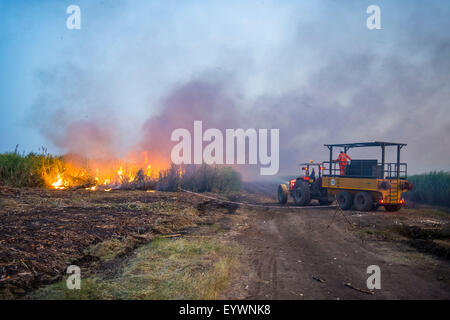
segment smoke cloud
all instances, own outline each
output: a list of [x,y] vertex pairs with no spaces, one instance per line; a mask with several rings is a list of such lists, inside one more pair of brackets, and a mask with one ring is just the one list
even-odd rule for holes
[[[33,113],[33,122],[48,139],[63,152],[73,152],[95,157],[106,155],[123,156],[132,151],[147,151],[152,162],[167,163],[174,143],[170,141],[171,132],[178,128],[192,129],[194,120],[201,120],[205,128],[257,128],[280,129],[280,176],[298,172],[298,163],[312,159],[319,161],[328,160],[328,153],[323,144],[365,141],[388,141],[408,143],[402,159],[407,162],[411,174],[437,169],[449,170],[450,142],[446,137],[450,134],[450,34],[445,14],[449,7],[441,8],[434,2],[424,11],[421,3],[412,3],[410,7],[401,9],[386,3],[382,31],[368,31],[357,13],[365,13],[364,4],[358,4],[355,9],[336,4],[309,6],[309,16],[293,17],[291,8],[275,9],[275,5],[269,4],[262,8],[243,5],[241,15],[249,19],[242,23],[227,16],[211,26],[211,33],[205,34],[205,42],[180,27],[175,20],[168,18],[170,33],[164,38],[175,43],[167,51],[170,58],[166,58],[157,50],[150,63],[145,47],[135,44],[145,38],[139,31],[129,39],[120,38],[120,48],[127,48],[127,55],[117,54],[117,59],[105,60],[106,67],[91,69],[80,65],[60,66],[39,76],[42,88]],[[249,13],[253,10],[258,13],[274,10],[271,34],[265,29],[258,31],[258,17]],[[247,179],[259,178],[257,167],[238,167]],[[233,20],[244,29],[230,35],[227,28]],[[172,53],[177,45],[186,49],[186,56]],[[195,39],[202,50],[194,50],[191,39]],[[211,15],[220,18],[221,7]],[[179,72],[174,72],[173,61],[177,63]],[[206,63],[199,63],[204,53]],[[102,60],[90,59],[92,65]],[[369,152],[360,156],[376,156]],[[138,4],[129,4],[136,11]],[[411,22],[427,20],[417,25]],[[441,9],[442,15],[434,16]],[[195,22],[193,29],[199,31]]]

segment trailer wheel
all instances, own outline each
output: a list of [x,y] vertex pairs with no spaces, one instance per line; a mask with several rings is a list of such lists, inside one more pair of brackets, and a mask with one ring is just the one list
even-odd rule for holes
[[401,209],[402,205],[400,204],[395,204],[393,205],[386,205],[384,206],[386,211],[391,212],[399,211]]
[[278,200],[280,204],[283,204],[287,203],[288,197],[288,192],[289,194],[288,188],[286,184],[280,184],[278,188]]
[[309,185],[305,182],[301,180],[297,180],[293,188],[292,193],[293,198],[296,205],[304,206],[309,204],[310,202],[310,190]]
[[354,203],[355,207],[358,211],[369,211],[372,209],[373,205],[373,201],[372,196],[367,192],[361,191],[356,194],[356,195],[354,199]]
[[337,200],[341,209],[345,210],[349,210],[351,207],[353,203],[353,199],[351,194],[347,191],[340,191],[337,195]]

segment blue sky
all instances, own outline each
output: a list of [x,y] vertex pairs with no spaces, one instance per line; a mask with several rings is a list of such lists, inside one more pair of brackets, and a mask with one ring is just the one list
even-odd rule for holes
[[[397,140],[408,143],[408,160],[413,171],[419,172],[431,169],[450,169],[449,157],[450,109],[449,103],[450,3],[439,1],[114,1],[16,1],[0,0],[0,152],[13,150],[18,143],[21,150],[31,151],[43,146],[56,153],[70,152],[70,143],[61,141],[72,121],[94,121],[113,132],[114,146],[118,153],[126,152],[128,146],[141,142],[146,133],[141,128],[153,115],[164,114],[167,98],[175,94],[179,88],[194,81],[219,81],[221,89],[234,106],[244,114],[262,114],[248,119],[248,126],[277,127],[287,132],[282,153],[285,166],[292,166],[290,159],[304,160],[312,156],[326,158],[322,143],[370,140]],[[372,3],[381,7],[382,30],[367,30],[366,25],[366,9]],[[81,30],[67,30],[66,25],[66,9],[71,3],[81,7]],[[205,106],[205,114],[215,111]],[[231,123],[245,127],[247,122]]]

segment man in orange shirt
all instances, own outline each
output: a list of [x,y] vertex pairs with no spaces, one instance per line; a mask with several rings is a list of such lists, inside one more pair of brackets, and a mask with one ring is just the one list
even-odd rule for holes
[[353,160],[343,151],[341,151],[338,157],[334,162],[339,162],[340,174],[342,176],[346,175],[345,174],[345,169],[348,163],[348,160]]

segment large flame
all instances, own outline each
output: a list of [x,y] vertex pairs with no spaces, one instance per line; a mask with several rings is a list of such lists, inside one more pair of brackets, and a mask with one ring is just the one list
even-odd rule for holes
[[139,174],[147,179],[158,179],[159,171],[168,168],[167,164],[150,163],[150,158],[147,152],[142,152],[140,156],[132,155],[127,160],[109,159],[91,159],[87,160],[73,159],[69,158],[64,160],[62,165],[57,167],[49,168],[44,176],[44,180],[49,188],[61,190],[67,188],[84,186],[86,190],[96,191],[95,190],[111,191],[114,188],[123,184],[134,182]]

